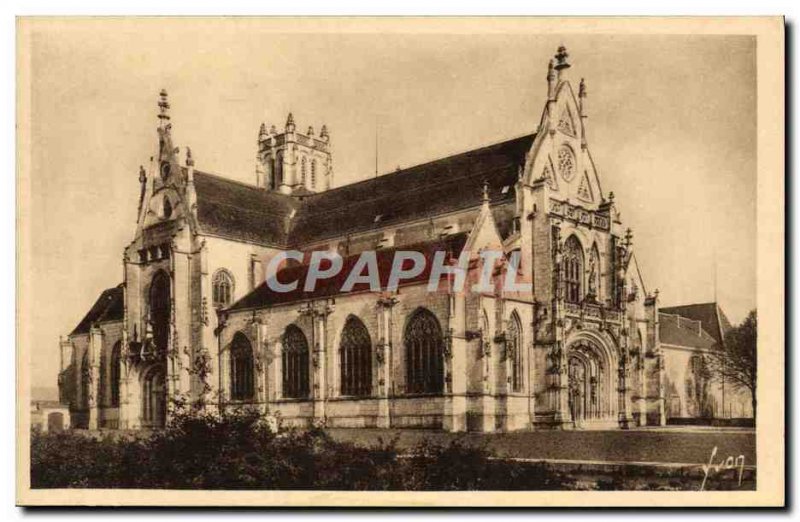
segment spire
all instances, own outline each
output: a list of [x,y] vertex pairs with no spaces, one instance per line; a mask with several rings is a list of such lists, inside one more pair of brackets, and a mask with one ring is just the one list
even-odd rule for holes
[[579,113],[581,120],[581,145],[584,150],[587,146],[586,129],[586,118],[588,117],[587,104],[587,92],[585,80],[581,78],[579,86]]
[[285,127],[285,131],[288,133],[293,133],[295,130],[295,125],[293,115],[291,112],[289,112],[287,120]]
[[147,178],[146,173],[144,167],[140,164],[139,171],[140,193],[138,205],[137,216],[137,222],[141,214],[142,207],[144,200],[146,191],[147,183]]
[[187,145],[186,150],[186,160],[187,172],[185,194],[189,209],[193,213],[196,211],[197,199],[194,181],[194,167],[195,163],[190,149]]
[[556,73],[554,69],[555,64],[555,60],[551,59],[548,63],[547,84],[548,82],[548,100],[554,100],[557,83],[557,77]]
[[158,118],[160,123],[159,125],[162,129],[168,125],[170,118],[169,112],[170,106],[168,99],[168,92],[163,88],[160,92],[159,100],[158,104],[159,110]]
[[630,249],[633,243],[633,233],[631,229],[632,228],[627,228],[625,234],[625,244],[628,249]]

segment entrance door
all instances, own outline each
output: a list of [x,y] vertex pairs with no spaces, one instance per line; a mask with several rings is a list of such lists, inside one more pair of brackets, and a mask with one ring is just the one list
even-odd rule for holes
[[572,420],[576,427],[581,427],[586,417],[587,409],[586,398],[587,400],[587,370],[586,366],[582,360],[576,357],[569,358],[569,384],[568,393],[569,407]]
[[165,373],[163,368],[159,365],[152,368],[146,373],[143,380],[142,392],[142,423],[144,427],[157,428],[164,427],[166,418],[166,400]]

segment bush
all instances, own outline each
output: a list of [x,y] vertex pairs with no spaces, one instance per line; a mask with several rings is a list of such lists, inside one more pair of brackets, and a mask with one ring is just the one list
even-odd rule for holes
[[543,465],[493,460],[484,447],[470,447],[457,440],[444,447],[425,442],[406,455],[400,455],[393,440],[368,448],[335,441],[319,428],[307,430],[273,430],[258,413],[243,411],[219,415],[188,413],[177,414],[168,427],[145,438],[121,435],[97,437],[71,432],[56,434],[33,433],[31,451],[31,484],[33,488],[147,488],[170,489],[312,489],[345,490],[527,490],[569,488],[571,481]]

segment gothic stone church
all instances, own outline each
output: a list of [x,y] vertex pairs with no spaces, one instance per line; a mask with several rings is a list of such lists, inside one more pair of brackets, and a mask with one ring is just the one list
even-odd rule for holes
[[[61,341],[60,393],[76,427],[132,429],[162,427],[180,401],[204,408],[254,408],[289,425],[348,427],[426,427],[457,431],[606,428],[664,424],[668,418],[713,416],[719,402],[703,376],[703,356],[722,344],[721,313],[715,304],[703,305],[705,324],[688,309],[659,314],[658,291],[648,293],[636,261],[632,232],[623,225],[613,193],[604,191],[587,142],[587,89],[582,79],[576,89],[568,78],[568,54],[561,47],[546,71],[546,104],[534,133],[345,186],[334,187],[330,134],[326,127],[301,133],[290,114],[282,131],[260,126],[254,186],[199,171],[187,147],[183,164],[173,141],[167,94],[163,90],[159,102],[159,151],[148,171],[140,169],[139,213],[134,239],[123,251],[124,281],[103,293],[71,334]],[[440,250],[454,260],[467,251],[471,257],[467,271],[481,270],[479,252],[488,248],[519,256],[518,279],[532,282],[532,293],[511,292],[498,285],[488,292],[454,291],[446,284],[429,293],[425,276],[405,281],[395,290],[341,292],[335,280],[320,283],[312,292],[275,293],[264,281],[266,264],[279,252],[287,250],[339,252],[347,265],[363,251],[376,251],[381,266],[398,250],[415,250],[430,258]],[[278,280],[304,274],[306,262],[285,266]],[[510,270],[506,262],[496,272]]]

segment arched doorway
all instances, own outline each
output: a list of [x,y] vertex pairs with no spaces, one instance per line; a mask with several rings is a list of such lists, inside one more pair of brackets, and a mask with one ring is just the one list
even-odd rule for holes
[[166,421],[166,396],[165,365],[157,363],[148,368],[144,373],[142,379],[142,426],[150,428],[160,428],[164,426]]
[[610,427],[616,426],[616,414],[617,406],[614,358],[601,342],[587,339],[579,339],[570,344],[568,350],[568,404],[570,418],[575,428]]

